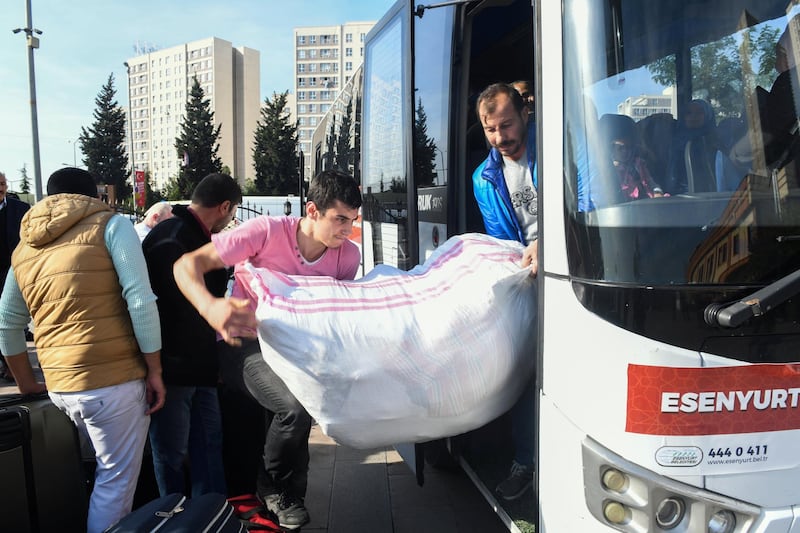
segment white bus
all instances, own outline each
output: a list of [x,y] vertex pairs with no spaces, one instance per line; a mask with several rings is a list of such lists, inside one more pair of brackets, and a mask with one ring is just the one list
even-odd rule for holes
[[[529,408],[536,425],[537,464],[534,488],[516,502],[501,501],[493,492],[512,459],[507,415],[479,430],[446,440],[447,449],[472,477],[512,531],[563,532],[609,531],[800,532],[800,350],[800,304],[796,271],[800,266],[800,195],[796,99],[800,31],[789,24],[797,0],[471,0],[422,5],[413,0],[399,0],[366,37],[359,169],[364,197],[362,233],[366,271],[379,262],[410,269],[450,236],[484,229],[471,191],[471,173],[488,152],[474,109],[477,94],[491,82],[533,80],[537,142],[540,244],[538,343],[529,350],[536,363],[536,400]],[[633,200],[620,194],[620,179],[608,156],[614,141],[608,123],[627,123],[646,167],[666,196]],[[431,459],[441,451],[442,442],[415,446],[417,475],[422,480],[423,452]]]

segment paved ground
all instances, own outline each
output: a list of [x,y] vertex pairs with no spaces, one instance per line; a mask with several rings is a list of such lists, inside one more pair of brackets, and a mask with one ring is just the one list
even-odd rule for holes
[[309,486],[306,503],[312,518],[311,523],[303,528],[303,533],[506,533],[507,529],[462,470],[448,471],[429,468],[425,469],[425,486],[419,487],[412,472],[393,449],[357,450],[337,445],[314,425],[310,441],[311,458]]

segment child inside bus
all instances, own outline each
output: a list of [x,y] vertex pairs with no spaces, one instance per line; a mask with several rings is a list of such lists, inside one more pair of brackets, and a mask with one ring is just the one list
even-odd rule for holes
[[643,198],[664,197],[664,192],[651,176],[645,161],[639,154],[638,140],[635,122],[629,116],[621,115],[605,114],[600,119],[600,129],[602,138],[606,140],[609,153],[608,159],[619,182],[619,189],[623,202]]

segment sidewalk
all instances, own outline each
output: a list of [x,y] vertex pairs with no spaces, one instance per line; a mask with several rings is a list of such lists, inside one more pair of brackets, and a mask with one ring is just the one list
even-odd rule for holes
[[312,429],[310,440],[311,463],[306,503],[312,522],[301,529],[305,533],[508,533],[507,529],[463,471],[448,471],[426,467],[424,487],[418,486],[414,474],[393,449],[357,450],[338,445],[328,437],[315,425]]

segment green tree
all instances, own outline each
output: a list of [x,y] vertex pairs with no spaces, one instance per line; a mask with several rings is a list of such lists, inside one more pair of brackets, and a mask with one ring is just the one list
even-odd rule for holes
[[[745,92],[751,92],[755,89],[754,85],[769,87],[775,77],[775,48],[780,30],[766,26],[755,32],[749,31],[745,33],[746,46],[737,45],[737,40],[730,36],[717,41],[696,46],[691,51],[691,62],[693,98],[703,98],[709,100],[716,110],[718,119],[730,116],[738,116],[742,112]],[[676,65],[674,56],[668,56],[654,62],[647,66],[652,75],[653,80],[664,86],[674,86],[676,82]],[[758,65],[757,73],[752,72],[752,64]],[[746,50],[750,54],[742,59],[742,50]]]
[[87,170],[94,175],[100,184],[114,185],[116,200],[120,203],[131,196],[132,188],[128,181],[128,158],[125,146],[125,113],[115,99],[114,77],[112,73],[95,100],[96,108],[93,114],[94,121],[91,127],[87,128],[82,127],[79,139],[81,150],[84,155],[82,162],[86,165]]
[[336,156],[336,115],[333,113],[331,122],[325,143],[326,151],[323,155],[323,169],[333,169]]
[[420,98],[419,98],[415,116],[414,131],[414,177],[417,187],[425,187],[434,185],[435,171],[435,160],[437,148],[433,139],[427,136],[427,117]]
[[281,196],[296,192],[298,188],[298,167],[296,158],[298,139],[296,125],[292,124],[286,106],[288,92],[273,93],[272,99],[266,98],[256,128],[253,155],[255,171],[254,187],[258,194]]
[[204,98],[204,93],[196,77],[194,77],[181,126],[181,135],[175,139],[175,147],[178,157],[182,162],[179,172],[174,181],[174,187],[168,186],[170,200],[189,199],[196,186],[207,174],[222,171],[222,162],[218,154],[219,147],[218,142],[221,125],[214,126],[214,114],[210,107],[210,102]]
[[153,188],[152,184],[153,182],[151,174],[149,170],[145,170],[145,206],[149,206],[161,201],[167,199],[160,190]]
[[351,130],[353,123],[352,115],[353,105],[352,97],[348,103],[339,128],[336,140],[335,167],[349,173],[353,160],[353,149],[351,145]]
[[24,194],[30,194],[30,181],[27,172],[26,165],[23,163],[23,167],[19,170],[21,178],[21,187],[20,192]]
[[356,93],[355,99],[354,130],[353,157],[352,159],[355,163],[353,167],[353,176],[355,180],[359,185],[361,184],[360,173],[361,147],[361,100]]

